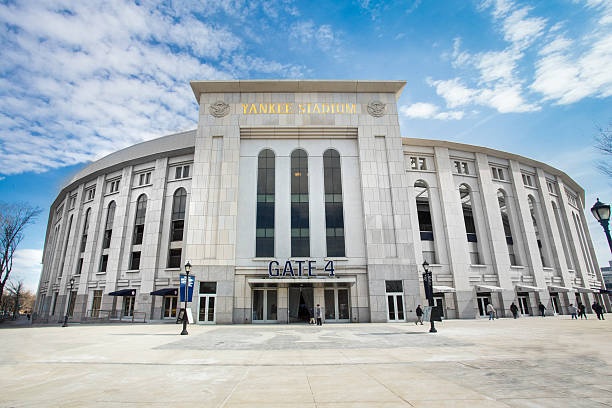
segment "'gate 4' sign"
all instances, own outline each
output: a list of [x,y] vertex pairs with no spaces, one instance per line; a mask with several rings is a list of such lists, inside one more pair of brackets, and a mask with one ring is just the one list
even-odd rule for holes
[[[315,272],[317,269],[315,260],[299,260],[293,261],[287,260],[284,265],[284,267],[281,267],[278,261],[270,261],[268,266],[269,276],[273,278],[282,277],[316,277],[317,275]],[[335,276],[333,260],[326,261],[327,262],[322,270],[326,272],[330,278]]]

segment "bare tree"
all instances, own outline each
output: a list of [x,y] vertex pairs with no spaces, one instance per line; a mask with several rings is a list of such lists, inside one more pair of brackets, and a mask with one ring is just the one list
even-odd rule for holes
[[12,270],[14,253],[23,239],[25,227],[34,221],[41,211],[38,207],[33,207],[26,203],[18,203],[12,204],[0,203],[0,301],[1,303],[4,288]]
[[597,167],[603,174],[611,178],[612,178],[612,124],[607,128],[599,128],[599,134],[596,138],[596,147],[604,156],[604,160],[598,161]]
[[16,282],[12,280],[8,282],[7,291],[13,299],[13,309],[12,311],[13,315],[13,319],[16,319],[19,313],[20,307],[20,302],[22,294],[24,291],[24,287],[23,280],[18,280]]

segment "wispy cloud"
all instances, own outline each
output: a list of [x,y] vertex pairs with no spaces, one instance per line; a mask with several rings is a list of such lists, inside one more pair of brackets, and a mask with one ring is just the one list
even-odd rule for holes
[[23,280],[26,288],[35,292],[37,291],[38,283],[42,266],[42,250],[36,249],[20,249],[15,252],[13,260],[13,266],[11,275],[11,279],[15,281]]
[[[217,1],[207,2],[185,11],[179,3],[175,8],[146,1],[135,3],[122,0],[111,0],[107,2],[81,2],[74,0],[62,0],[58,2],[0,3],[0,41],[3,45],[0,69],[0,174],[13,174],[28,171],[38,172],[95,159],[123,147],[167,133],[195,127],[198,109],[189,86],[189,79],[225,79],[262,74],[299,77],[304,73],[301,66],[267,59],[263,57],[250,57],[243,35],[219,23],[220,19],[202,17],[222,12],[242,20],[252,12],[263,16],[260,21],[280,19],[279,13],[285,13],[285,18],[293,18],[296,13],[291,2],[280,2],[273,12],[260,2],[232,1]],[[319,27],[318,38],[323,38],[334,30],[330,27]]]
[[464,111],[450,111],[440,112],[438,106],[428,103],[415,103],[408,106],[402,106],[398,109],[402,115],[408,118],[417,119],[427,119],[450,120],[458,120],[462,119],[464,115]]

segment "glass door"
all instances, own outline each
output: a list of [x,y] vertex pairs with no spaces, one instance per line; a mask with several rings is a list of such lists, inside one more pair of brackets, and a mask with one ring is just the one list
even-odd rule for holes
[[277,322],[278,318],[277,313],[277,289],[253,289],[252,308],[252,319],[253,323]]
[[176,296],[164,296],[164,301],[163,318],[176,318],[177,316],[177,303],[178,297]]
[[480,317],[487,316],[487,309],[486,311],[487,306],[490,302],[490,300],[489,296],[477,296],[477,300],[479,313]]
[[551,301],[554,313],[557,314],[562,314],[558,295],[555,293],[556,294],[551,294]]
[[434,303],[436,307],[437,307],[441,318],[445,318],[444,311],[445,313],[445,309],[444,298],[443,296],[436,296],[438,297],[434,297]]
[[388,318],[388,321],[391,322],[404,321],[404,315],[403,294],[399,293],[395,293],[393,294],[387,293]]
[[124,296],[124,307],[123,316],[126,317],[132,317],[134,312],[135,298],[135,296]]
[[528,296],[519,296],[518,298],[519,306],[519,310],[522,315],[530,315],[530,311],[529,304]]
[[199,306],[198,323],[215,323],[216,311],[215,305],[216,299],[216,295],[211,294],[199,295]]
[[325,310],[325,321],[338,322],[350,322],[350,315],[349,292],[348,288],[328,288],[324,290]]

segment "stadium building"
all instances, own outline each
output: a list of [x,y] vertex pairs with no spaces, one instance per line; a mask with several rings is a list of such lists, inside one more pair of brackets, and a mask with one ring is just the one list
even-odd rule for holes
[[101,319],[175,320],[177,315],[179,278],[188,260],[195,280],[191,309],[197,323],[282,323],[308,321],[316,304],[322,305],[326,322],[390,322],[414,320],[416,305],[425,303],[421,265],[425,259],[432,269],[435,301],[446,318],[473,318],[484,315],[487,304],[492,303],[500,315],[508,315],[513,301],[525,315],[535,314],[541,301],[550,313],[566,314],[570,303],[599,301],[610,311],[610,300],[599,293],[604,288],[585,218],[584,190],[565,173],[539,161],[489,148],[444,141],[400,137],[397,102],[405,81],[251,81],[195,81],[190,84],[200,108],[196,130],[169,135],[117,151],[85,167],[62,189],[50,209],[36,310],[38,318],[60,321],[66,313],[75,320]]

